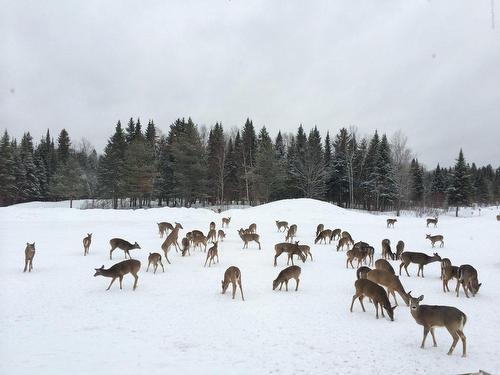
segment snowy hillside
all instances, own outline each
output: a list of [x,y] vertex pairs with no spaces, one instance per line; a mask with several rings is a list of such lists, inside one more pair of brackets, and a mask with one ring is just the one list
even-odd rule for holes
[[[217,214],[205,209],[165,208],[129,211],[69,209],[48,204],[22,205],[0,208],[1,270],[4,281],[0,291],[0,373],[5,374],[167,374],[222,374],[295,373],[312,374],[353,373],[458,374],[482,369],[491,373],[500,373],[500,348],[498,302],[500,298],[500,223],[494,218],[499,212],[496,208],[482,209],[481,215],[458,219],[446,216],[441,217],[437,228],[426,228],[424,218],[400,217],[394,228],[386,229],[386,216],[348,211],[320,201],[300,199],[280,201],[244,210],[238,209]],[[438,253],[451,259],[454,265],[473,264],[478,271],[482,288],[475,298],[455,297],[454,293],[442,293],[439,262],[425,266],[425,279],[416,277],[417,266],[409,266],[411,277],[401,276],[406,291],[425,296],[423,303],[456,306],[469,316],[464,331],[467,338],[468,358],[461,358],[461,342],[451,357],[446,354],[453,340],[444,327],[436,330],[437,348],[432,347],[432,340],[428,336],[425,350],[420,349],[422,330],[399,297],[394,321],[376,319],[374,306],[367,301],[365,314],[357,301],[352,314],[349,309],[354,290],[355,270],[345,268],[345,252],[337,252],[334,245],[314,245],[314,233],[318,223],[349,231],[354,239],[368,242],[376,248],[376,258],[380,257],[381,240],[388,237],[393,244],[403,239],[407,250]],[[165,273],[146,273],[148,252],[163,252],[156,222],[180,222],[183,226],[178,240],[193,228],[207,232],[211,220],[220,228],[221,217],[232,217],[226,239],[219,247],[220,264],[204,269],[205,253],[197,251],[183,258],[172,248],[169,254],[172,265],[165,264]],[[289,292],[272,290],[272,281],[286,265],[285,254],[278,259],[278,267],[273,267],[274,244],[284,241],[284,234],[276,231],[275,219],[298,225],[298,241],[311,246],[314,262],[296,263],[303,269],[298,293],[293,280]],[[132,291],[133,278],[126,274],[122,291],[117,282],[106,292],[110,279],[93,276],[95,268],[123,260],[123,251],[117,249],[109,261],[109,238],[120,237],[140,244],[142,250],[131,250],[132,256],[142,262],[137,291]],[[221,295],[221,278],[231,264],[241,268],[245,302],[238,293],[234,301],[228,293]],[[236,229],[247,226],[256,222],[262,245],[260,252],[253,242],[244,250]],[[33,273],[23,273],[25,242],[36,242]],[[425,233],[444,234],[445,248],[432,249]],[[83,257],[82,238],[91,231],[93,235],[89,256]],[[393,262],[393,268],[399,268],[399,262]],[[453,279],[449,289],[456,287]]]

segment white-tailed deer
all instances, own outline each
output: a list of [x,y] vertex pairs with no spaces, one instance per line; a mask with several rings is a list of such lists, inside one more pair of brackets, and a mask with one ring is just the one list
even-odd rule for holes
[[396,221],[397,223],[397,219],[387,219],[387,228],[388,228],[392,226],[394,229],[394,225]]
[[216,230],[214,229],[210,229],[207,235],[207,240],[210,241],[215,242],[216,240]]
[[181,244],[182,248],[181,253],[182,256],[185,256],[187,252],[190,256],[190,241],[187,237],[187,236],[182,239]]
[[249,233],[256,233],[256,231],[257,225],[254,223],[252,223],[249,227],[247,231]]
[[401,255],[404,251],[405,243],[401,240],[397,242],[396,249],[396,260],[400,260],[401,256]]
[[161,247],[164,252],[166,260],[170,265],[170,261],[168,259],[168,252],[170,248],[170,246],[174,245],[176,252],[178,252],[180,248],[178,241],[178,239],[179,229],[183,229],[182,225],[179,223],[175,223],[175,227],[174,228],[166,238]]
[[288,222],[286,221],[276,221],[276,225],[278,229],[278,233],[279,231],[280,233],[282,228],[284,232],[286,230],[290,227],[288,227]]
[[219,229],[217,235],[217,240],[223,242],[225,238],[225,232],[221,229]]
[[222,228],[224,228],[224,226],[228,227],[231,220],[231,217],[227,217],[229,218],[222,218]]
[[196,247],[200,247],[200,252],[202,249],[202,245],[204,246],[203,251],[206,252],[207,245],[208,241],[207,237],[201,233],[196,233],[192,234],[192,239],[193,247],[196,251]]
[[354,245],[354,242],[352,238],[352,237],[349,232],[345,231],[344,230],[341,234],[341,237],[344,238],[348,238],[352,245],[353,243]]
[[379,260],[375,261],[375,268],[379,270],[382,270],[387,271],[395,275],[395,272],[392,266],[387,260],[383,259],[377,259]]
[[448,286],[448,283],[451,279],[456,278],[458,282],[459,278],[459,267],[450,265],[442,267],[442,274],[443,292],[451,291],[450,290]]
[[286,253],[288,254],[287,265],[288,265],[291,259],[293,265],[294,265],[293,260],[293,255],[297,255],[305,264],[306,257],[303,253],[299,245],[298,241],[294,243],[285,242],[276,244],[274,248],[275,250],[274,262],[274,266],[277,266],[277,259],[281,254]]
[[92,233],[88,233],[86,237],[83,238],[84,256],[86,256],[89,252],[90,244],[91,246]]
[[237,286],[239,286],[243,302],[244,298],[242,289],[241,278],[241,273],[238,267],[232,266],[225,271],[224,276],[224,280],[221,281],[222,285],[222,294],[226,294],[225,293],[230,283],[232,284],[232,288],[233,290],[232,295],[232,299],[235,299],[235,295]]
[[364,253],[365,251],[366,255],[363,259],[366,265],[366,258],[370,259],[369,260],[368,265],[373,265],[374,256],[374,252],[375,252],[374,248],[367,243],[362,241],[359,241],[353,245],[353,248],[360,248]]
[[315,244],[323,242],[326,244],[327,238],[330,244],[331,242],[332,232],[330,229],[326,229],[326,230],[321,231],[317,236],[314,242]]
[[457,283],[456,290],[457,297],[459,297],[459,293],[460,285],[462,285],[464,291],[467,298],[469,298],[467,291],[468,289],[474,298],[482,284],[478,282],[478,277],[477,270],[472,266],[467,264],[459,266],[458,275],[458,279]]
[[444,268],[448,266],[452,266],[451,260],[448,258],[442,258],[441,263],[441,274],[440,278],[442,281],[443,277],[443,272]]
[[242,240],[243,240],[244,244],[243,249],[248,248],[248,242],[254,241],[258,244],[259,248],[259,250],[261,249],[261,245],[259,241],[260,237],[258,234],[254,233],[245,233],[245,231],[242,227],[238,232],[239,235]]
[[213,261],[214,265],[215,263],[215,256],[217,259],[217,263],[219,263],[218,250],[218,241],[213,242],[213,246],[209,248],[204,266],[205,268],[207,264],[207,261],[209,261],[208,267],[209,266],[210,267]]
[[99,276],[99,275],[112,278],[111,282],[106,290],[109,290],[114,281],[119,277],[120,285],[120,289],[122,289],[122,284],[123,276],[129,273],[131,273],[135,279],[133,290],[135,290],[137,286],[138,278],[137,274],[140,269],[141,265],[140,261],[133,259],[129,259],[115,264],[108,269],[104,269],[104,265],[100,268],[96,268],[95,271],[94,277]]
[[346,268],[348,268],[348,264],[350,264],[353,269],[354,267],[352,262],[355,258],[356,259],[358,260],[357,267],[355,268],[359,268],[362,262],[366,257],[367,256],[367,252],[362,248],[357,247],[353,247],[353,249],[347,251],[346,254],[347,257],[346,262]]
[[151,264],[153,265],[154,273],[155,274],[157,270],[158,266],[158,264],[161,265],[163,271],[164,273],[164,267],[161,260],[161,255],[158,253],[149,253],[148,260],[148,266],[146,271],[147,273]]
[[324,224],[321,224],[317,225],[316,234],[316,238],[324,229]]
[[301,270],[300,266],[293,265],[286,268],[279,273],[277,277],[273,282],[273,291],[279,286],[279,290],[283,290],[282,289],[283,282],[288,292],[288,281],[293,278],[296,282],[296,287],[295,291],[297,291],[299,286]]
[[310,250],[310,246],[306,245],[299,245],[300,250],[301,250],[304,255],[307,261],[308,255],[311,259],[312,262],[313,260],[312,254]]
[[371,268],[366,266],[362,266],[356,270],[356,273],[357,279],[366,279],[368,272],[370,272],[372,270]]
[[438,222],[438,218],[436,217],[434,218],[427,218],[426,221],[426,227],[430,226],[428,225],[430,224],[434,224],[434,227],[436,227]]
[[430,330],[433,340],[434,347],[438,346],[437,345],[434,334],[434,327],[446,327],[453,339],[453,342],[447,354],[451,355],[459,339],[461,339],[463,346],[463,352],[462,356],[466,357],[466,338],[463,332],[463,328],[467,321],[467,316],[457,308],[449,306],[421,305],[420,304],[424,297],[423,295],[417,298],[413,298],[409,291],[408,295],[410,299],[410,311],[417,324],[424,326],[423,339],[420,347],[423,349],[427,335]]
[[423,270],[425,265],[437,261],[441,261],[441,257],[435,252],[432,257],[426,254],[418,252],[403,252],[401,255],[401,263],[399,269],[399,275],[401,275],[401,271],[404,266],[406,272],[408,276],[410,276],[407,269],[410,264],[413,263],[418,264],[419,268],[418,269],[417,278],[420,274],[421,271],[424,278]]
[[31,244],[27,243],[26,242],[25,255],[25,263],[24,272],[28,271],[30,273],[33,268],[33,259],[35,255],[35,242]]
[[383,310],[384,308],[392,322],[394,319],[394,307],[391,306],[386,292],[383,288],[370,280],[361,278],[355,281],[355,293],[353,296],[350,311],[353,312],[353,306],[356,299],[359,299],[361,305],[364,313],[366,311],[363,304],[363,299],[365,296],[370,298],[373,302],[376,308],[376,318],[379,319],[378,310],[379,303],[382,317],[385,317]]
[[335,228],[332,232],[330,241],[332,240],[336,240],[341,238],[341,234],[342,230],[338,228],[336,230]]
[[408,296],[403,287],[398,276],[396,276],[388,271],[377,269],[370,271],[367,275],[368,279],[380,285],[387,287],[388,294],[392,294],[397,307],[398,304],[396,299],[395,292],[399,292],[398,293],[404,301],[407,306],[409,305],[409,301]]
[[497,215],[496,217],[497,221],[500,221],[500,215]]
[[345,237],[341,237],[338,241],[337,247],[337,251],[341,250],[340,249],[344,250],[344,247],[347,247],[348,250],[349,248],[350,243],[351,245],[351,241],[349,238]]
[[389,259],[394,260],[395,256],[396,255],[392,252],[389,239],[384,239],[382,242],[382,255],[383,259]]
[[168,233],[168,231],[172,231],[174,229],[172,225],[173,224],[171,224],[167,222],[159,222],[161,223],[157,223],[159,231],[160,237],[161,238],[163,238],[163,235]]
[[133,249],[141,249],[141,248],[137,242],[133,244],[123,239],[119,238],[114,238],[109,241],[111,247],[110,252],[110,259],[112,259],[112,252],[117,248],[118,248],[124,251],[125,255],[125,259],[126,259],[128,254],[129,259],[131,259],[131,257],[129,251]]
[[216,226],[215,222],[211,221],[213,222],[210,222],[209,228],[210,230],[214,230],[215,232]]
[[443,237],[442,235],[437,235],[431,236],[430,234],[426,234],[426,239],[429,239],[431,242],[433,248],[436,242],[440,241],[441,242],[440,247],[442,247],[444,246],[444,242]]
[[297,230],[297,226],[298,225],[294,224],[290,226],[287,232],[287,234],[285,240],[285,241],[289,242],[287,241],[293,242],[293,240],[296,235]]

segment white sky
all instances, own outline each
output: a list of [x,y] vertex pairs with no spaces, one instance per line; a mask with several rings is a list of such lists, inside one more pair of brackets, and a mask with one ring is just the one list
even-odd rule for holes
[[101,152],[117,121],[139,116],[145,125],[150,117],[165,133],[175,118],[191,116],[196,123],[210,126],[219,120],[228,129],[251,118],[258,129],[265,124],[274,137],[278,130],[295,132],[300,122],[308,129],[316,124],[324,136],[327,130],[335,134],[340,127],[355,125],[361,134],[371,134],[375,129],[390,134],[401,128],[408,137],[410,146],[427,166],[451,165],[461,146],[468,162],[500,164],[500,1],[496,0],[496,28],[492,28],[491,0],[391,1],[298,1],[286,0],[246,1],[0,1],[0,129],[5,129],[18,138],[28,129],[37,142],[49,127],[55,136],[65,126],[74,142],[85,136]]

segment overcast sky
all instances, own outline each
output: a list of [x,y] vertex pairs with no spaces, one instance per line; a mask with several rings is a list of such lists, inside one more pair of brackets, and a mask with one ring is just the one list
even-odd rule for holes
[[242,125],[249,116],[258,129],[264,124],[274,137],[278,130],[295,132],[299,122],[308,130],[316,124],[324,136],[327,130],[336,133],[341,126],[357,126],[359,134],[371,134],[376,129],[389,135],[400,128],[408,137],[410,146],[429,168],[438,163],[451,166],[462,146],[467,161],[500,166],[500,1],[496,0],[496,28],[492,28],[491,0],[303,1],[282,0],[246,1],[26,1],[0,1],[0,127],[17,137],[29,130],[37,142],[49,127],[55,136],[64,126],[75,144],[84,136],[101,152],[117,121],[139,116],[144,125],[151,117],[164,133],[177,117],[192,117],[195,122],[209,126],[220,120],[226,128]]

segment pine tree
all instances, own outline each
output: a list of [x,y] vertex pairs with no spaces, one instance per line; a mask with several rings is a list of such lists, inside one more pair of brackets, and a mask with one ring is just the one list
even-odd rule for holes
[[210,193],[213,203],[222,203],[224,200],[224,194],[225,182],[228,172],[226,168],[226,154],[223,126],[217,122],[214,127],[209,132],[207,156],[208,168],[209,173],[208,178]]
[[6,129],[0,141],[0,206],[7,205],[13,203],[16,194],[15,181],[15,168],[13,151],[11,145],[9,136]]
[[62,129],[60,133],[58,138],[58,142],[57,153],[58,159],[61,163],[65,163],[68,160],[70,152],[70,148],[71,144],[70,139],[68,133],[65,129]]
[[411,187],[411,192],[410,196],[413,202],[418,205],[422,205],[424,196],[424,176],[423,169],[420,165],[417,159],[412,159],[410,165]]
[[34,161],[34,154],[33,143],[32,138],[29,132],[23,135],[20,146],[20,162],[24,164],[25,178],[25,184],[21,188],[23,191],[24,198],[29,201],[30,200],[35,200],[41,198],[41,189],[39,181],[37,175],[37,168]]
[[378,167],[379,147],[380,141],[377,130],[370,141],[366,154],[364,166],[363,167],[365,175],[365,179],[361,184],[366,201],[368,210],[370,210],[374,204],[376,209],[378,209],[378,203],[380,191],[379,192],[380,186],[378,185],[379,177]]
[[259,131],[258,142],[258,149],[256,163],[256,167],[254,173],[255,186],[257,199],[262,202],[268,202],[277,188],[281,185],[282,174],[280,172],[273,143],[264,125],[264,127]]
[[431,185],[431,197],[432,201],[435,206],[440,207],[443,205],[446,195],[447,188],[446,183],[446,179],[438,162],[436,169],[433,173]]
[[128,144],[130,144],[136,136],[136,126],[134,121],[132,117],[131,117],[128,122],[125,132],[125,139]]
[[466,165],[462,149],[460,149],[459,155],[456,161],[451,180],[451,183],[448,189],[448,201],[450,205],[456,206],[456,215],[458,218],[459,206],[467,206],[470,204],[471,190],[471,184],[470,179],[469,172]]
[[394,164],[389,144],[386,135],[383,133],[379,148],[378,164],[377,166],[379,178],[378,183],[380,187],[380,210],[384,210],[395,201],[397,194],[397,185],[394,172]]
[[251,190],[253,192],[253,186],[251,186],[251,177],[255,164],[257,148],[257,143],[255,131],[253,124],[251,120],[247,118],[243,128],[242,135],[242,146],[243,176],[245,184],[246,201],[250,203],[255,198],[250,195]]

